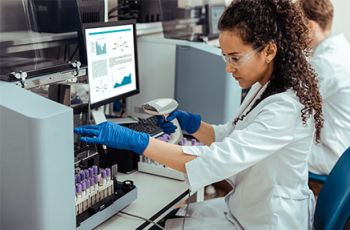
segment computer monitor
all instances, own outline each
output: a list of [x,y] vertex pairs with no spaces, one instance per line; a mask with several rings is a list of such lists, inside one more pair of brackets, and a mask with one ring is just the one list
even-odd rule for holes
[[207,4],[206,7],[207,28],[207,34],[208,38],[216,38],[219,36],[218,23],[221,16],[225,9],[225,5],[223,4]]
[[118,21],[116,22],[104,22],[88,24],[83,24],[83,31],[85,40],[85,44],[88,69],[88,79],[90,91],[90,102],[91,108],[96,108],[100,106],[114,101],[117,99],[127,97],[139,93],[138,71],[137,58],[136,35],[136,26],[135,21]]

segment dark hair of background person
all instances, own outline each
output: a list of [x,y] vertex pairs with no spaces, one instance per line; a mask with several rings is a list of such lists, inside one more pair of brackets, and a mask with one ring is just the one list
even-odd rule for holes
[[299,0],[299,4],[306,18],[317,22],[323,31],[331,29],[333,20],[334,10],[331,0]]
[[241,120],[264,99],[272,95],[283,92],[290,88],[294,90],[301,103],[304,106],[301,111],[301,117],[304,124],[312,115],[314,118],[316,131],[315,135],[317,143],[319,142],[321,129],[323,126],[322,101],[319,90],[316,75],[306,58],[310,54],[308,30],[300,8],[295,4],[287,0],[234,0],[228,8],[224,12],[219,21],[218,27],[220,31],[232,31],[237,32],[245,43],[252,45],[254,49],[261,46],[265,46],[272,41],[277,45],[277,53],[274,62],[274,68],[270,82],[266,89],[259,99],[255,102],[250,111],[235,120],[234,124]]

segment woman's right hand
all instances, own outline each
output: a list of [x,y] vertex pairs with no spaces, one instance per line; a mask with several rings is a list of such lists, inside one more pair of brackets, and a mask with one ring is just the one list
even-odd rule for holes
[[186,131],[188,134],[192,134],[196,132],[199,128],[201,123],[201,116],[196,114],[194,114],[180,110],[176,110],[171,113],[170,113],[168,117],[164,118],[164,116],[159,116],[157,117],[158,121],[158,124],[162,129],[165,133],[169,134],[174,133],[177,127],[171,122],[175,117],[178,121],[180,125],[182,130]]

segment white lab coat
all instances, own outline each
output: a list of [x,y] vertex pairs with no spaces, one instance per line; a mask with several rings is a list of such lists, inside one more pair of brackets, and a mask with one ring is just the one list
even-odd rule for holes
[[329,173],[342,153],[350,146],[350,46],[343,35],[329,36],[317,46],[313,54],[311,61],[318,75],[320,87],[320,91],[323,99],[324,126],[321,132],[321,140],[320,144],[314,144],[309,161],[309,170],[318,174],[329,174]]
[[[230,184],[235,185],[235,189],[225,197],[228,214],[224,212],[224,201],[215,201],[218,213],[205,214],[202,210],[208,210],[208,208],[200,208],[207,205],[208,200],[198,204],[190,205],[190,213],[196,213],[194,217],[186,218],[184,229],[308,229],[312,221],[313,211],[313,194],[308,188],[308,172],[307,161],[313,141],[314,129],[313,120],[309,119],[307,124],[303,125],[301,119],[301,112],[302,106],[292,89],[286,92],[277,94],[264,99],[241,121],[234,128],[231,121],[223,125],[214,126],[216,142],[209,146],[184,146],[183,150],[186,154],[197,155],[197,158],[187,163],[186,167],[189,186],[192,191],[221,180],[226,179]],[[257,83],[253,86],[243,103],[238,114],[244,114],[266,88]],[[182,223],[181,218],[171,222],[172,229],[181,229]],[[220,223],[219,228],[211,223]]]

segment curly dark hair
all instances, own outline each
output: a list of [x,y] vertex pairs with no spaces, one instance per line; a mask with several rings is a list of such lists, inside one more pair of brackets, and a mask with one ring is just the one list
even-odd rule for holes
[[218,25],[219,31],[233,31],[238,32],[243,41],[255,48],[265,46],[271,42],[275,43],[277,47],[277,51],[274,63],[274,68],[270,82],[266,89],[259,99],[255,102],[250,111],[244,115],[235,120],[234,124],[241,120],[258,104],[264,99],[272,95],[283,92],[290,88],[294,90],[300,101],[304,106],[301,112],[301,117],[304,125],[311,115],[314,117],[316,131],[315,135],[317,143],[319,142],[321,129],[323,126],[322,101],[319,90],[316,74],[306,58],[310,53],[308,31],[300,8],[295,4],[288,0],[234,0],[221,17]]

